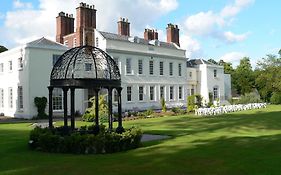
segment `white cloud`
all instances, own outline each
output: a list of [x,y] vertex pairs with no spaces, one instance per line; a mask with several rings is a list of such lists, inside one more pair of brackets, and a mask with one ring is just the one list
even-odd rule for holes
[[183,35],[180,37],[181,47],[185,49],[186,49],[186,57],[189,58],[195,58],[202,57],[203,55],[203,54],[200,43],[195,38],[194,40],[191,36],[187,35]]
[[240,34],[234,34],[233,32],[229,31],[224,31],[224,27],[225,28],[231,25],[235,18],[234,17],[242,10],[250,5],[254,3],[254,0],[235,0],[233,4],[225,6],[220,12],[206,11],[208,12],[200,12],[194,15],[189,16],[185,19],[184,24],[185,29],[187,33],[200,36],[206,37],[210,37],[218,39],[226,43],[234,43],[243,41],[248,37],[250,33],[249,32]]
[[254,3],[254,0],[237,0],[233,3],[235,4],[229,5],[227,6],[222,9],[221,13],[220,13],[222,17],[232,17],[237,15],[242,9],[247,7],[248,6]]
[[25,8],[30,9],[34,6],[31,5],[33,4],[28,2],[24,3],[26,2],[22,2],[19,0],[14,0],[13,3],[13,7],[16,8]]
[[216,26],[223,26],[224,24],[224,20],[219,16],[211,11],[207,11],[209,12],[201,12],[197,14],[191,16],[187,18],[185,22],[185,26],[189,32],[200,35],[206,35],[210,34],[214,32]]
[[235,34],[229,31],[223,33],[223,38],[227,41],[225,42],[232,43],[239,42],[243,41],[247,38],[250,33],[249,32],[242,34]]
[[247,54],[240,52],[229,52],[231,53],[227,53],[220,58],[221,59],[225,61],[226,62],[236,63],[240,61],[241,58],[242,60],[242,58],[247,56]]
[[[3,35],[0,36],[0,40],[4,39],[14,41],[9,44],[11,45],[20,44],[27,39],[38,38],[44,36],[55,39],[55,27],[57,14],[61,11],[75,15],[75,9],[79,4],[81,0],[39,0],[39,9],[32,9],[28,8],[29,5],[24,4],[18,0],[14,2],[18,8],[8,12],[4,20],[5,26],[0,30],[5,31]],[[112,32],[117,32],[117,20],[121,17],[127,17],[131,23],[131,30],[132,35],[143,33],[144,29],[146,25],[152,23],[164,15],[177,8],[178,4],[177,0],[137,0],[133,1],[129,0],[120,0],[116,1],[108,0],[86,0],[82,1],[91,5],[94,3],[95,7],[97,10],[97,29]]]

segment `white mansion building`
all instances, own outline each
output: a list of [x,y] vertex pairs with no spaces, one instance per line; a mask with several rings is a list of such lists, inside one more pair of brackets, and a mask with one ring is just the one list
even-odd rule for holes
[[[201,59],[195,60],[187,60],[185,56],[185,50],[180,48],[178,25],[168,24],[167,31],[167,42],[158,41],[158,34],[156,30],[145,29],[144,34],[144,38],[130,36],[130,23],[122,17],[118,22],[118,34],[111,33],[100,31],[96,29],[96,11],[93,6],[80,3],[76,10],[77,14],[76,20],[76,32],[74,32],[74,20],[73,16],[61,12],[57,18],[57,31],[56,42],[43,38],[28,43],[16,48],[0,53],[0,112],[7,116],[12,116],[20,118],[31,118],[37,115],[37,109],[34,104],[34,98],[43,96],[48,97],[48,89],[50,74],[52,68],[58,57],[71,47],[76,47],[86,44],[98,47],[105,51],[112,56],[119,67],[121,75],[121,80],[123,89],[122,94],[122,103],[123,111],[132,110],[145,110],[149,108],[160,109],[160,99],[164,98],[168,107],[181,106],[186,106],[187,96],[194,94],[200,94],[207,103],[209,100],[209,93],[213,93],[214,99],[220,99],[220,103],[225,103],[227,99],[231,97],[230,76],[225,74],[222,66],[218,66]],[[92,94],[91,90],[77,90],[75,94],[75,106],[77,111],[83,113],[88,106],[88,100]],[[61,89],[55,89],[53,93],[53,103],[54,115],[61,115],[63,111],[63,102],[62,98],[63,94]],[[89,65],[85,65],[85,70],[89,69]]]

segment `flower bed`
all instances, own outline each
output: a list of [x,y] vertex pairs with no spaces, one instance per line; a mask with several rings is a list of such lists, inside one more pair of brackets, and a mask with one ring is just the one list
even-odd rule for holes
[[121,134],[114,132],[110,132],[106,130],[104,126],[100,126],[100,129],[98,133],[95,133],[95,127],[91,126],[85,126],[76,131],[71,131],[67,128],[61,127],[53,129],[36,127],[31,131],[29,145],[32,150],[37,150],[46,152],[63,153],[86,154],[96,154],[111,153],[123,151],[133,149],[139,147],[141,143],[142,131],[138,128],[133,127],[127,130]]

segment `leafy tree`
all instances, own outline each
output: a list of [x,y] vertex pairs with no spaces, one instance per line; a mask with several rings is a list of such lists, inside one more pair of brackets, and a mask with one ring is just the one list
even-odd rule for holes
[[251,92],[254,86],[255,79],[254,78],[254,72],[253,72],[249,57],[244,57],[244,58],[240,60],[240,64],[237,67],[233,75],[233,85],[235,89],[236,89],[238,94],[245,95],[243,94],[247,93]]
[[234,69],[232,65],[232,63],[226,62],[222,60],[220,60],[219,63],[219,65],[224,67],[224,73],[227,74],[231,74],[232,75],[234,73]]
[[261,96],[265,101],[269,101],[271,97],[274,92],[279,93],[281,92],[281,58],[279,58],[275,55],[267,55],[267,56],[257,63],[257,66],[255,72],[256,79],[255,80],[255,84]]
[[8,50],[6,47],[0,45],[0,53]]

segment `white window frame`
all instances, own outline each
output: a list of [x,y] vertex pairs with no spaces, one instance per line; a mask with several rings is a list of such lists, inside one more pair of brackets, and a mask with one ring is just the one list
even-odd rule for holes
[[23,99],[23,87],[22,86],[18,86],[18,106],[19,110],[23,110],[24,106]]
[[174,86],[170,86],[169,89],[169,100],[172,101],[174,100]]
[[4,89],[2,88],[0,88],[0,108],[4,108]]
[[126,90],[127,92],[127,102],[132,102],[132,86],[127,86]]
[[213,74],[214,72],[214,78],[217,78],[217,70],[215,68]]
[[149,86],[149,100],[151,101],[155,101],[155,86]]
[[118,102],[118,93],[116,89],[114,89],[113,92],[113,102]]
[[13,89],[14,88],[10,87],[8,89],[8,102],[9,106],[8,104],[9,108],[13,108]]
[[18,58],[18,68],[19,70],[23,70],[23,57],[19,57],[21,58]]
[[180,62],[178,65],[178,74],[180,78],[182,75],[182,64]]
[[84,66],[84,70],[88,72],[92,71],[92,63],[85,63]]
[[154,61],[153,60],[149,60],[149,75],[154,75]]
[[126,71],[126,75],[132,75],[132,59],[130,58],[126,58],[126,68],[125,66]]
[[54,88],[53,91],[53,110],[56,111],[62,111],[63,109],[63,93],[62,89],[58,88]]
[[192,78],[192,72],[189,72],[189,77]]
[[138,62],[138,74],[141,75],[143,74],[143,60],[139,59]]
[[3,73],[4,71],[4,63],[0,63],[0,73]]
[[219,99],[219,88],[220,87],[216,86],[214,87],[213,88],[213,98],[214,100]]
[[[159,89],[159,95],[160,99],[163,98],[165,99],[165,86],[160,86]],[[162,92],[162,88],[163,90],[163,95]]]
[[159,63],[159,75],[162,76],[164,75],[164,63],[165,62],[161,61]]
[[138,92],[139,96],[138,98],[139,100],[140,101],[144,101],[144,86],[139,86],[138,90],[139,94]]
[[13,63],[11,59],[8,63],[9,65],[9,71],[12,71],[13,69]]
[[173,63],[171,61],[169,64],[169,75],[172,76],[173,76]]
[[183,95],[184,93],[183,92],[183,88],[184,87],[180,86],[178,88],[178,96],[179,100],[183,100],[184,99]]

